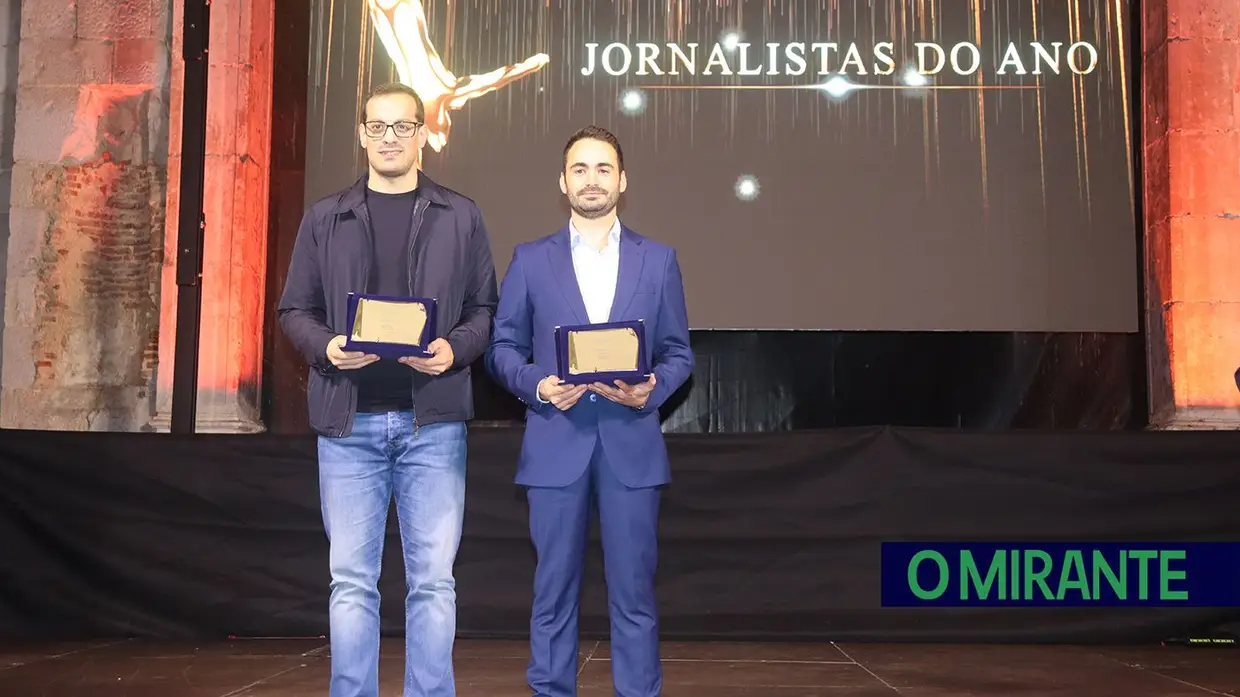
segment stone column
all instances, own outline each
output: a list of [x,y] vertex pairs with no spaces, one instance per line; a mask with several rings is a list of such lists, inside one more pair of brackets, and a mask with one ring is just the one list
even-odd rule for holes
[[[214,0],[211,5],[210,49],[205,184],[205,228],[202,314],[197,402],[197,431],[220,433],[252,433],[264,430],[260,415],[264,328],[263,305],[265,290],[271,126],[273,0]],[[159,357],[156,430],[170,429],[177,294],[175,271],[180,169],[183,68],[181,49],[184,0],[173,0],[173,67],[171,99],[170,179],[163,277],[161,287]]]
[[[277,18],[273,46],[273,118],[271,197],[269,219],[268,276],[266,305],[268,317],[273,317],[285,284],[292,250],[306,203],[305,199],[311,34],[316,3],[299,0],[276,0],[275,9]],[[311,434],[306,403],[307,366],[304,359],[286,338],[276,322],[270,320],[266,329],[266,358],[269,367],[265,374],[264,390],[270,400],[270,410],[266,415],[268,432],[282,434]]]
[[148,422],[152,411],[151,384],[157,323],[157,278],[161,251],[166,163],[167,8],[157,0],[26,0],[22,3],[11,200],[5,284],[3,395],[0,399],[0,426],[7,428],[137,431]]
[[1240,96],[1240,3],[1233,0],[1155,0],[1144,3],[1144,100],[1143,137],[1145,173],[1146,305],[1151,427],[1165,429],[1235,429],[1240,426],[1240,396],[1234,376],[1240,364]]

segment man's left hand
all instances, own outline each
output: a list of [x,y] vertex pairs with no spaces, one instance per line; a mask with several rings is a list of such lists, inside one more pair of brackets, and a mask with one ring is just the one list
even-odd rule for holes
[[630,385],[620,380],[615,381],[615,387],[597,382],[590,385],[590,390],[601,395],[614,402],[635,409],[640,409],[645,406],[657,382],[653,372],[647,381],[634,385]]
[[402,363],[422,373],[433,376],[441,374],[451,367],[454,361],[454,353],[446,339],[438,338],[427,347],[428,352],[434,354],[429,357],[404,357],[397,360]]

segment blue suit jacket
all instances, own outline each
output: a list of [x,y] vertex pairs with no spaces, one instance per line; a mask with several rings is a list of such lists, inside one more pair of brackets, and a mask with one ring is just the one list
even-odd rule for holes
[[620,482],[633,487],[658,486],[670,482],[670,469],[657,410],[688,379],[694,366],[681,273],[674,249],[644,237],[622,225],[617,285],[609,321],[644,319],[646,325],[647,353],[657,382],[643,410],[622,406],[588,392],[567,412],[540,402],[536,393],[539,381],[556,373],[555,326],[590,323],[573,267],[569,229],[566,225],[558,233],[517,246],[502,284],[491,343],[486,354],[487,370],[508,390],[527,404],[527,423],[515,481],[524,486],[563,487],[575,482],[586,470],[598,441]]

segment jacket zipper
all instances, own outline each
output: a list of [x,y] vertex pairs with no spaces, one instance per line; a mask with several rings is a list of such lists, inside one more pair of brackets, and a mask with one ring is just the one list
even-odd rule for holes
[[[424,211],[430,202],[420,194],[415,200],[415,207],[411,227],[411,231],[408,249],[408,292],[411,297],[415,296],[414,287],[417,271],[415,261],[415,247],[422,223]],[[416,440],[419,434],[419,427],[417,411],[416,388],[413,388],[415,392],[412,396],[413,404],[412,412],[413,426],[413,435]]]

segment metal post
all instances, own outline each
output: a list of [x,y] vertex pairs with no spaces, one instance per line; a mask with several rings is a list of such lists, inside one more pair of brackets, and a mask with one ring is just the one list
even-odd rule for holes
[[210,11],[210,0],[184,0],[183,50],[184,64],[179,211],[176,261],[177,311],[175,327],[171,432],[190,435],[195,431],[202,295],[203,241],[205,228],[204,195]]

